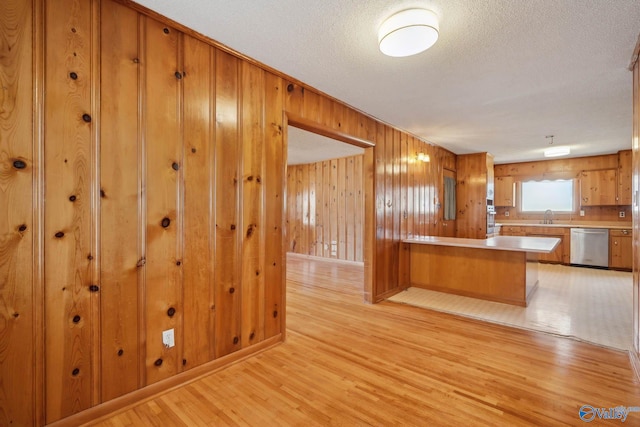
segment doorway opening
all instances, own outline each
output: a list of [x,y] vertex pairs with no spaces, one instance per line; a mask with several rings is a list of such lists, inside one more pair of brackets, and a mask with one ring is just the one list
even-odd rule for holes
[[285,255],[312,257],[318,260],[330,260],[337,263],[361,263],[364,273],[362,292],[364,301],[370,302],[373,286],[373,244],[375,237],[371,231],[373,226],[373,143],[347,135],[308,120],[289,116],[285,121],[286,126],[285,141],[287,152],[285,215]]

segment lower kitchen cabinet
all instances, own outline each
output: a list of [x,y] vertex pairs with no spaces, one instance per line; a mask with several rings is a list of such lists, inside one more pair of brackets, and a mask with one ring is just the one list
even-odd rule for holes
[[609,237],[609,267],[615,269],[631,270],[633,265],[632,248],[632,235],[631,230],[625,230],[610,230]]
[[501,228],[501,235],[521,236],[540,237],[554,237],[560,239],[560,243],[556,247],[554,251],[549,254],[538,254],[538,259],[540,262],[570,264],[570,228],[555,227],[523,226],[507,226],[503,225]]

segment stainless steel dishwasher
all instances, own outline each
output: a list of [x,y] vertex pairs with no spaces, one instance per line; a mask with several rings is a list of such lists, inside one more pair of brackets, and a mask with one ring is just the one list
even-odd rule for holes
[[579,228],[571,228],[570,264],[574,264],[591,266],[608,267],[609,251],[609,229]]

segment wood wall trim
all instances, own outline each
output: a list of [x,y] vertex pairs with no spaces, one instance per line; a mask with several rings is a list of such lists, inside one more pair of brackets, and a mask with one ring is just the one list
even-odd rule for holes
[[330,138],[334,139],[356,146],[363,148],[375,147],[375,142],[369,141],[365,139],[356,137],[352,135],[335,129],[312,120],[307,119],[299,115],[287,111],[288,117],[288,124],[295,127]]
[[632,57],[630,63],[628,67],[629,71],[633,71],[636,64],[639,58],[640,54],[640,35],[639,33],[635,48],[633,52]]
[[33,274],[33,292],[34,326],[35,358],[33,391],[34,395],[33,420],[33,425],[45,425],[45,400],[44,365],[45,331],[44,312],[44,272],[42,267],[44,262],[44,158],[44,65],[45,62],[44,43],[45,38],[44,19],[45,0],[38,0],[33,2],[33,39],[32,43],[33,59],[33,103],[34,107],[33,128],[33,155],[34,175],[32,192],[34,213],[33,218],[33,240],[34,254],[32,262]]
[[112,416],[117,412],[125,410],[134,405],[138,405],[174,390],[241,361],[272,348],[282,343],[282,335],[278,334],[257,344],[242,349],[204,364],[155,383],[81,412],[47,425],[49,427],[71,427],[90,422],[98,422],[101,418]]
[[628,353],[631,366],[636,378],[636,380],[640,382],[640,358],[637,352],[633,350],[629,350]]

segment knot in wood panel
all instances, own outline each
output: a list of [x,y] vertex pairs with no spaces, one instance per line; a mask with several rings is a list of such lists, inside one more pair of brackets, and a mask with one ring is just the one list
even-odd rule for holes
[[27,230],[27,228],[26,224],[23,224],[19,226],[18,230],[19,232],[23,232]]
[[72,374],[73,376],[77,376],[80,372],[79,368],[75,368],[74,370],[73,368]]
[[171,307],[167,310],[167,314],[169,317],[173,317],[175,315],[176,311],[177,310],[173,307]]
[[89,291],[92,292],[98,292],[100,288],[96,285],[94,284],[89,286]]
[[78,78],[78,76],[76,72],[70,72],[69,77],[73,80],[77,80]]
[[13,167],[18,170],[26,168],[26,164],[24,161],[20,160],[14,160],[13,163]]
[[118,356],[122,356],[124,352],[123,349],[119,349],[117,353]]
[[138,267],[142,267],[146,264],[146,260],[147,259],[143,258],[139,260],[136,265]]
[[88,123],[90,123],[92,121],[92,117],[88,114],[86,113],[82,115],[83,122],[84,121]]
[[75,195],[71,195],[69,198],[69,201],[74,202],[78,199],[77,198]]
[[154,365],[158,367],[162,365],[163,361],[160,357],[159,359],[157,359],[154,363]]
[[248,228],[246,233],[246,237],[249,238],[253,235],[254,231],[254,228],[258,226],[254,224],[250,224]]
[[172,169],[176,171],[178,171],[180,168],[179,164],[177,162],[173,162],[172,165]]
[[64,235],[64,232],[60,231],[56,233],[55,236],[56,238],[60,238],[64,237],[65,233]]
[[165,228],[169,227],[171,220],[168,218],[166,217],[162,219],[161,224],[162,227]]
[[75,315],[72,320],[74,324],[75,323],[76,324],[80,322],[81,318],[79,315]]
[[236,345],[238,344],[239,340],[239,339],[237,336],[233,338],[233,344]]

